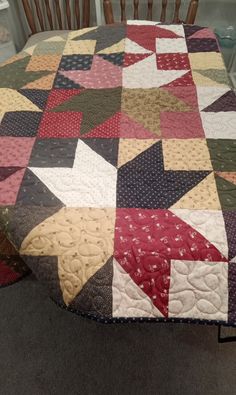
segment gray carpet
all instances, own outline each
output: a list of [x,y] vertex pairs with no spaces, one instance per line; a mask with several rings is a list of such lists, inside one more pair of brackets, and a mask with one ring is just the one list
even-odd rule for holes
[[99,324],[79,317],[60,309],[49,300],[39,283],[31,276],[16,284],[0,290],[0,395],[9,395],[127,395],[227,395],[235,393],[236,379],[235,369],[236,363],[236,343],[226,344],[217,344],[217,327],[175,324],[123,324],[109,325]]

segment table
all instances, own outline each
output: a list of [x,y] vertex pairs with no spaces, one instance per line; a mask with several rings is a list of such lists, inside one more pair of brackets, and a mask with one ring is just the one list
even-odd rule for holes
[[0,144],[0,222],[1,230],[38,278],[46,284],[53,300],[67,310],[104,322],[149,321],[197,322],[236,325],[236,154],[236,99],[228,84],[228,79],[214,34],[208,28],[186,25],[167,25],[145,21],[128,21],[127,24],[95,27],[56,36],[27,49],[0,68],[1,109]]

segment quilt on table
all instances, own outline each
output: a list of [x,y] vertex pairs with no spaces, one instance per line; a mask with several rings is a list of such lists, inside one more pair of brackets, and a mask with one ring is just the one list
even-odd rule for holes
[[0,68],[1,120],[0,133],[0,222],[2,231],[37,277],[46,283],[53,299],[62,306],[78,313],[104,321],[147,320],[183,320],[236,325],[236,99],[228,84],[228,79],[215,36],[209,29],[191,25],[167,25],[148,22],[131,21],[121,25],[94,27],[50,38],[25,50]]

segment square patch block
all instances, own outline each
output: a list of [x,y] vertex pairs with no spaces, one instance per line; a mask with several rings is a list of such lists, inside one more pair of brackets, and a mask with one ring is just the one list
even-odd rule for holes
[[72,40],[68,40],[66,43],[63,53],[63,55],[83,54],[92,55],[95,53],[96,40],[82,40],[76,41]]
[[189,261],[177,260],[172,260],[171,263],[170,286],[169,293],[169,317],[190,318],[227,321],[228,313],[228,263],[226,262]]
[[34,145],[30,159],[29,166],[34,167],[69,167],[73,167],[74,160],[75,156],[75,151],[77,146],[78,140],[77,138],[71,139],[63,138],[65,139],[47,139],[37,139]]
[[186,53],[188,52],[185,39],[183,38],[157,38],[156,41],[156,52],[157,54],[166,53]]
[[31,57],[30,61],[27,66],[26,71],[57,71],[61,59],[61,55],[35,55]]
[[80,127],[82,119],[82,114],[79,112],[74,112],[66,111],[68,112],[56,113],[45,113],[43,117],[40,125],[38,137],[55,138],[73,138],[79,136]]
[[28,163],[31,152],[35,139],[35,138],[22,137],[18,138],[12,137],[0,137],[0,167],[27,167]]
[[227,112],[201,112],[201,117],[203,126],[205,133],[206,138],[219,139],[236,139],[236,112],[232,111]]
[[164,166],[165,170],[187,170],[185,171],[194,170],[212,170],[212,166],[209,152],[206,141],[205,139],[169,139],[162,142],[163,146]]
[[190,63],[192,71],[193,70],[206,70],[211,69],[224,70],[225,66],[222,57],[220,53],[210,52],[201,52],[203,53],[197,52],[199,53],[190,53],[189,56]]
[[91,68],[93,57],[92,55],[85,55],[76,54],[72,55],[62,56],[59,68],[59,70],[64,70],[68,71],[73,70],[90,70]]
[[220,139],[209,139],[208,138],[207,143],[209,150],[213,169],[216,171],[225,172],[236,172],[236,140]]
[[39,43],[34,50],[33,55],[62,55],[65,46],[65,42],[64,41],[56,42],[49,42],[43,41]]
[[189,53],[202,52],[219,52],[219,49],[218,44],[216,40],[212,38],[195,38],[197,39],[192,38],[192,39],[186,39],[188,51]]
[[161,128],[162,137],[167,138],[201,138],[205,137],[204,132],[202,125],[200,116],[198,112],[162,112],[160,116]]
[[37,133],[40,121],[41,121],[42,113],[38,112],[32,112],[23,111],[19,112],[10,112],[6,113],[4,117],[0,126],[0,136],[24,137],[34,137]]
[[190,69],[190,65],[188,57],[188,54],[178,53],[168,53],[166,54],[158,54],[157,57],[157,68],[161,70],[186,70]]

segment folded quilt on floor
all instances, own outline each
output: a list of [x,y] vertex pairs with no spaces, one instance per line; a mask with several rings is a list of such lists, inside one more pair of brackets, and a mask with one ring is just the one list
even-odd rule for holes
[[141,320],[158,321],[179,321],[236,324],[236,98],[229,84],[223,61],[214,34],[207,28],[189,25],[168,25],[144,21],[129,21],[125,24],[95,27],[56,35],[29,47],[0,67],[1,120],[0,131],[0,229],[20,258],[48,288],[54,301],[69,310],[104,322]]

